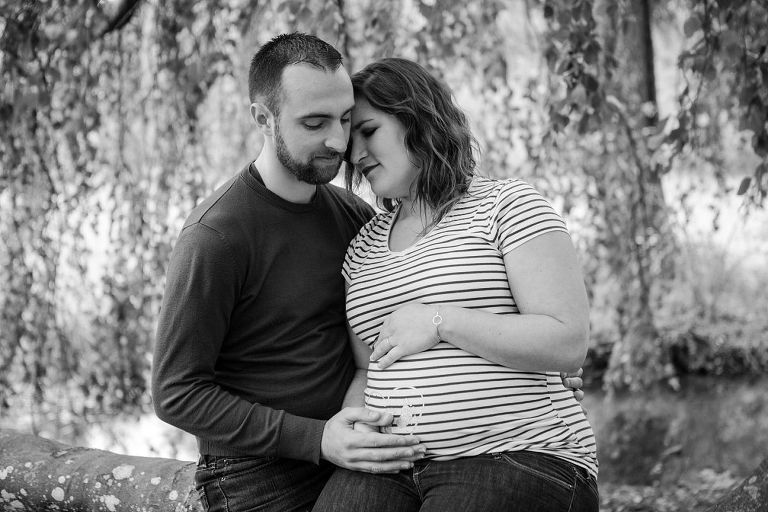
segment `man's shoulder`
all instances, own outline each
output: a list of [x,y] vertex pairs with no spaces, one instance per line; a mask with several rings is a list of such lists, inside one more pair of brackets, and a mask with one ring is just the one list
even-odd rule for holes
[[344,187],[332,183],[328,183],[321,186],[335,197],[336,197],[341,201],[360,207],[370,207],[361,197]]
[[241,194],[244,184],[240,178],[242,173],[240,172],[220,185],[196,206],[190,213],[184,223],[184,229],[194,224],[204,223],[212,227],[216,227],[216,224],[225,223],[238,215],[243,210],[238,206],[242,200],[234,196]]
[[364,217],[366,221],[374,216],[374,209],[364,200],[353,192],[345,188],[336,185],[332,183],[321,185],[333,202],[332,203],[345,208],[353,210]]

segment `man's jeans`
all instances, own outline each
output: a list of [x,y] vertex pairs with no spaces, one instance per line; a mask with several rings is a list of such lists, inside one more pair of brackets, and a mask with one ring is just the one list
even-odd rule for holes
[[555,457],[531,452],[507,452],[438,462],[434,461],[418,462],[412,470],[393,474],[369,474],[337,469],[315,505],[314,512],[341,512],[345,511],[398,512],[490,511],[495,510],[537,512],[549,511],[598,512],[599,502],[596,480],[586,470]]
[[271,457],[244,457],[238,458],[201,455],[195,475],[195,481],[204,511],[210,512],[233,512],[262,511],[266,512],[309,511],[334,469],[334,465],[323,463],[319,466],[309,462]]

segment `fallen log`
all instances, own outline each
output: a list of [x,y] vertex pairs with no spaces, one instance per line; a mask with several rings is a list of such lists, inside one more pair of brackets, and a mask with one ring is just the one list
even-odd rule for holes
[[768,458],[766,458],[753,473],[749,476],[740,484],[730,491],[712,507],[706,512],[768,512]]
[[43,438],[6,429],[0,429],[0,511],[41,511],[54,510],[64,512],[102,511],[115,512],[152,511],[197,512],[202,510],[193,482],[195,463],[170,459],[121,455],[106,451],[68,446]]
[[[170,459],[121,455],[106,451],[68,446],[43,438],[6,429],[0,429],[0,510],[5,511],[39,511],[54,510],[64,512],[104,511],[115,512],[151,511],[198,512],[202,510],[193,482],[195,463]],[[706,512],[768,512],[768,458],[754,472]]]

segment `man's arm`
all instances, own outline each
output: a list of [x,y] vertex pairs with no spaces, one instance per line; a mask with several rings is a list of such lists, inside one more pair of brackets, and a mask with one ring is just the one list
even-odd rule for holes
[[247,401],[223,389],[215,380],[215,365],[229,326],[229,320],[239,297],[241,277],[231,249],[215,230],[200,224],[193,224],[184,229],[173,251],[167,274],[166,287],[159,319],[153,360],[152,389],[155,411],[160,419],[192,434],[217,447],[225,447],[230,453],[254,456],[277,456],[318,462],[324,421],[300,417]]
[[153,359],[152,392],[156,414],[162,420],[232,453],[247,456],[273,456],[318,462],[321,456],[340,466],[376,472],[392,471],[403,466],[401,461],[413,458],[415,438],[351,431],[355,422],[362,421],[384,425],[392,422],[391,416],[360,408],[348,408],[327,421],[301,417],[242,399],[225,390],[215,380],[215,365],[229,326],[229,319],[237,301],[241,284],[237,266],[230,249],[216,231],[198,223],[186,228],[175,246],[169,266]]

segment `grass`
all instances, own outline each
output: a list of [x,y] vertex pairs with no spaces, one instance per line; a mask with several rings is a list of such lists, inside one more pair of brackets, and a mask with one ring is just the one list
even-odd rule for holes
[[713,505],[724,496],[736,485],[741,484],[741,479],[735,478],[728,472],[719,473],[705,468],[692,478],[685,479],[673,484],[650,486],[633,486],[607,483],[600,485],[601,504],[600,508],[601,512],[674,512],[694,510],[703,510]]

